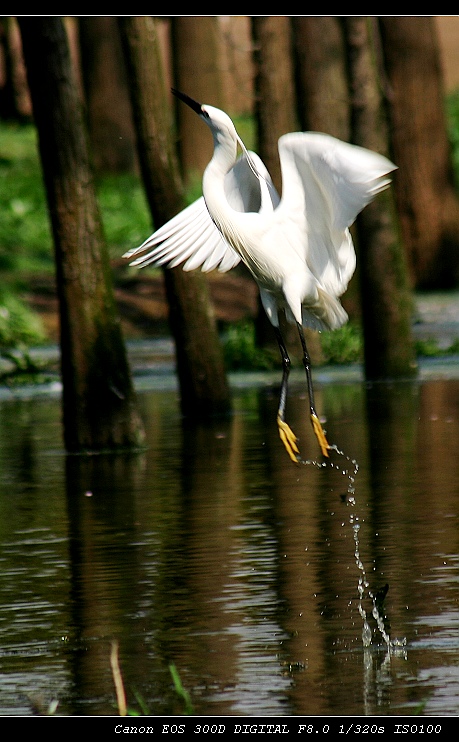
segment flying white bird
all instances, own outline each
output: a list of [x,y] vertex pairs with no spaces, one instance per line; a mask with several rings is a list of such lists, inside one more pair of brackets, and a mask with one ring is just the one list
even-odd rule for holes
[[[337,329],[347,321],[347,315],[339,300],[354,272],[356,259],[349,228],[359,213],[376,195],[391,183],[387,175],[397,167],[383,156],[321,133],[290,133],[280,137],[278,144],[282,177],[282,193],[280,197],[263,162],[254,152],[247,151],[228,115],[215,107],[200,104],[179,91],[173,90],[174,94],[193,109],[210,128],[214,142],[214,154],[203,175],[203,195],[151,235],[141,246],[126,253],[128,259],[138,256],[130,265],[142,267],[152,264],[172,267],[182,264],[185,271],[194,269],[228,271],[242,260],[252,274],[259,287],[262,303],[275,332],[282,359],[283,373],[277,417],[279,434],[291,459],[296,462],[301,461],[297,438],[285,420],[285,413],[290,360],[279,327],[279,311],[284,310],[288,320],[297,326],[302,346],[309,398],[312,425],[323,454],[327,457],[330,448],[315,408],[310,359],[304,337],[303,326],[319,330]],[[243,151],[237,160],[238,143]]]

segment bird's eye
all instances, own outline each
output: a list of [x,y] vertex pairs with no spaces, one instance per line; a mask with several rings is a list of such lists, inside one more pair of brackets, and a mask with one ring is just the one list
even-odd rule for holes
[[209,119],[210,117],[207,111],[201,109],[201,114],[204,118]]

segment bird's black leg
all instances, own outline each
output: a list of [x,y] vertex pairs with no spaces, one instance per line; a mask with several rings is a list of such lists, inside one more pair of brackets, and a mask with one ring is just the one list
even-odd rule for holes
[[305,339],[302,325],[297,322],[297,326],[303,352],[303,364],[305,369],[307,382],[308,393],[310,405],[310,412],[313,428],[323,454],[328,457],[329,455],[328,451],[330,448],[323,429],[315,409],[314,394],[311,371],[311,365],[310,358]]
[[280,437],[291,459],[297,464],[300,460],[300,456],[297,444],[297,438],[285,420],[285,411],[287,398],[288,384],[288,379],[290,371],[290,359],[281,333],[278,327],[274,327],[278,344],[281,355],[283,372],[282,378],[277,420]]

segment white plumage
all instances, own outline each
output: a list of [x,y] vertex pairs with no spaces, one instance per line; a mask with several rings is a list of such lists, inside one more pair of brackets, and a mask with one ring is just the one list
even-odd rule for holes
[[[278,194],[261,159],[243,145],[230,118],[222,111],[211,106],[201,105],[178,91],[173,92],[195,110],[211,129],[214,141],[214,154],[203,175],[203,196],[185,209],[151,235],[142,245],[126,254],[134,266],[143,267],[150,264],[172,267],[182,264],[185,271],[194,269],[228,271],[243,260],[259,286],[262,303],[275,329],[283,361],[284,371],[278,417],[280,435],[292,459],[299,460],[296,438],[284,419],[289,359],[279,331],[279,310],[285,310],[288,320],[297,324],[303,346],[313,424],[323,452],[326,456],[329,447],[315,411],[310,374],[310,366],[302,329],[306,325],[318,330],[338,328],[347,321],[347,315],[339,300],[355,270],[355,253],[349,228],[361,210],[382,190],[390,184],[389,174],[396,166],[381,155],[321,133],[292,133],[282,136],[278,143],[282,177],[282,196]],[[237,159],[238,142],[243,154]]]

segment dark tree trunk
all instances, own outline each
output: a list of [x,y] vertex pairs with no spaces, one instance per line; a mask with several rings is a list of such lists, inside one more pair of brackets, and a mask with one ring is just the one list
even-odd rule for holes
[[[408,281],[405,254],[399,237],[392,187],[377,196],[375,200],[364,209],[357,219],[358,253],[364,340],[365,371],[367,379],[380,379],[413,376],[416,372],[414,345],[411,329],[412,311],[412,300]],[[352,111],[352,135],[354,143],[386,155],[389,149],[383,102],[380,95],[381,84],[375,62],[377,58],[378,40],[377,28],[371,18],[354,16],[344,19],[349,65]]]
[[89,131],[96,172],[109,173],[129,172],[135,170],[136,160],[135,138],[125,65],[120,42],[118,25],[115,17],[81,16],[78,21],[82,74],[86,101]]
[[326,133],[346,141],[350,139],[350,113],[344,39],[342,25],[338,17],[326,16],[294,16],[292,20],[296,65],[296,74],[299,116],[302,129]]
[[454,184],[451,155],[447,132],[442,74],[434,17],[424,16],[399,16],[379,18],[387,74],[390,87],[388,102],[394,156],[399,167],[396,182],[396,193],[401,226],[413,282],[418,288],[450,288],[459,285],[459,202]]
[[[119,21],[128,69],[141,169],[155,228],[159,227],[182,209],[185,204],[172,132],[169,95],[165,92],[155,22],[150,16],[121,17]],[[177,369],[180,383],[182,411],[185,415],[204,418],[212,414],[228,412],[230,405],[230,394],[225,371],[222,348],[219,339],[205,275],[199,271],[186,272],[180,267],[163,271],[170,311],[170,325],[176,347]]]
[[254,48],[255,86],[255,112],[257,135],[258,152],[269,172],[277,189],[281,192],[281,177],[278,153],[278,140],[281,135],[297,130],[296,103],[294,85],[294,69],[292,55],[292,43],[290,21],[288,16],[253,16],[252,21],[252,29]]
[[73,78],[66,33],[60,17],[24,17],[19,18],[35,121],[38,130],[40,152],[55,246],[58,297],[59,295],[63,396],[64,437],[68,451],[130,448],[139,444],[143,431],[136,411],[132,383],[112,290],[110,267],[96,199],[79,94]]
[[[209,104],[224,110],[226,105],[221,67],[223,52],[218,18],[214,16],[174,16],[171,20],[171,35],[173,74],[175,87],[203,104]],[[213,155],[213,142],[207,127],[201,125],[194,112],[188,106],[176,101],[176,118],[178,125],[178,144],[181,164],[185,178],[189,182],[201,177],[204,170]]]
[[20,34],[17,24],[17,20],[13,17],[0,17],[0,44],[1,66],[0,97],[0,117],[5,120],[24,121],[31,121],[31,104],[25,69],[22,55]]

